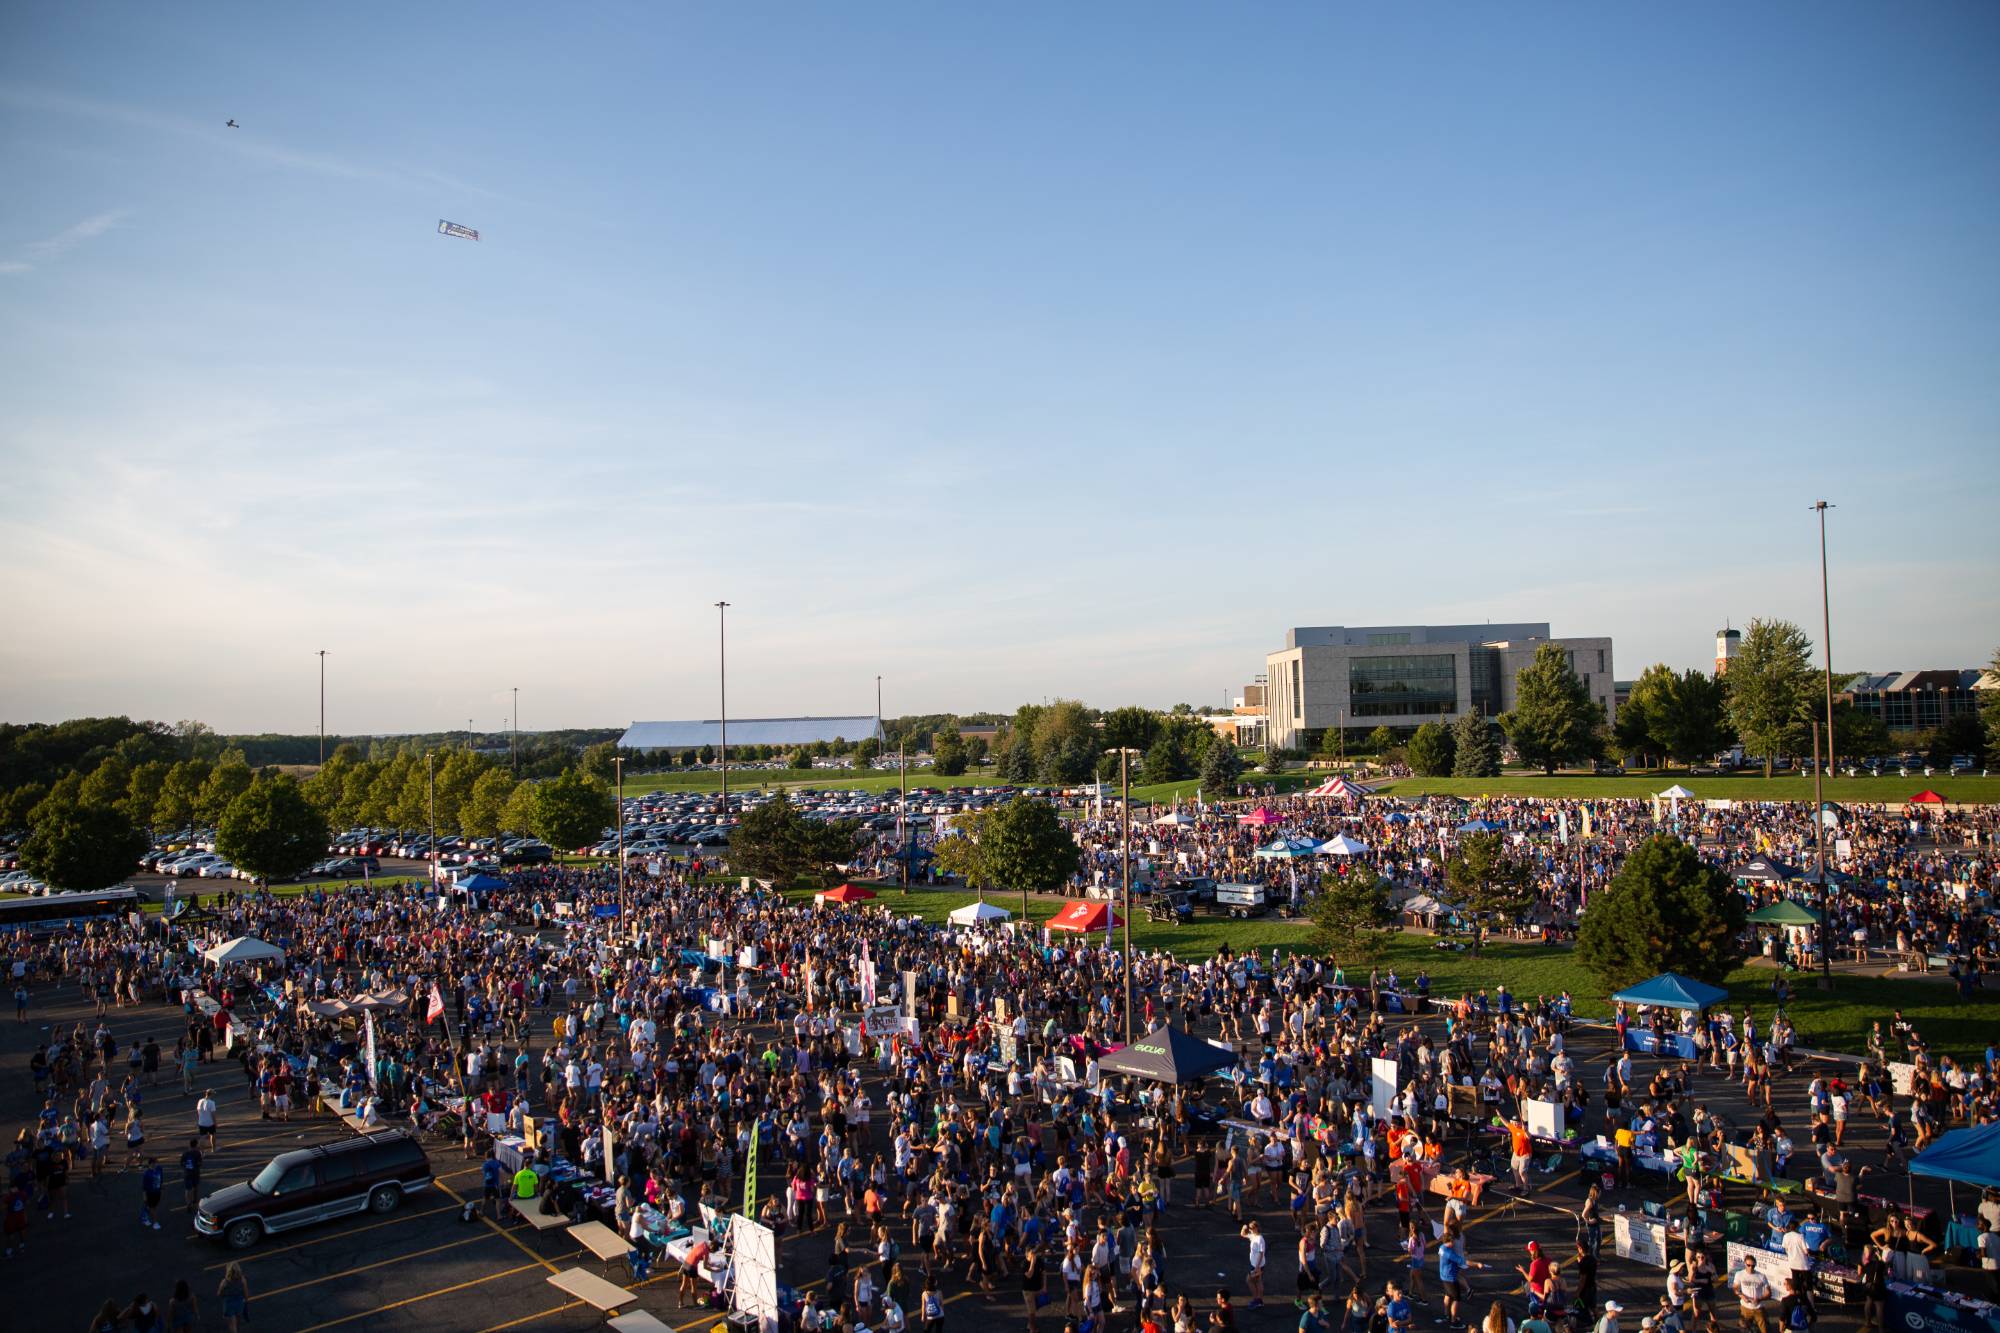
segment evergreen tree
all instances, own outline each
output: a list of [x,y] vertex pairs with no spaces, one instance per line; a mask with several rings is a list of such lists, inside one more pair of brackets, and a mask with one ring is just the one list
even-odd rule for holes
[[1655,834],[1633,850],[1608,886],[1593,896],[1579,924],[1576,955],[1613,990],[1669,970],[1719,985],[1743,958],[1746,905],[1726,873],[1704,863],[1694,849],[1671,834]]
[[1141,768],[1141,780],[1148,785],[1178,781],[1194,775],[1194,768],[1177,731],[1164,729],[1151,747],[1146,751]]
[[1414,772],[1420,776],[1433,777],[1446,776],[1453,773],[1456,749],[1453,731],[1436,721],[1428,721],[1418,726],[1406,749],[1407,761]]
[[1309,913],[1314,926],[1312,951],[1329,956],[1338,964],[1352,963],[1365,970],[1378,963],[1397,934],[1396,917],[1387,889],[1374,870],[1364,863],[1355,863],[1342,875],[1327,874]]
[[1234,745],[1223,743],[1211,745],[1203,757],[1200,767],[1201,788],[1218,799],[1225,797],[1233,788],[1242,773],[1242,760]]
[[1454,722],[1450,733],[1452,744],[1452,774],[1461,777],[1492,777],[1500,774],[1500,754],[1490,721],[1474,710],[1460,715]]
[[1528,867],[1509,856],[1503,838],[1497,832],[1461,835],[1446,861],[1446,882],[1452,902],[1478,920],[1493,917],[1511,919],[1533,902],[1534,892]]
[[[1507,736],[1524,762],[1542,767],[1545,774],[1553,774],[1557,766],[1593,757],[1599,750],[1597,729],[1603,722],[1602,712],[1569,664],[1566,650],[1553,642],[1540,645],[1533,660],[1516,675],[1516,707],[1500,720]],[[1459,763],[1464,764],[1464,747],[1461,743]]]

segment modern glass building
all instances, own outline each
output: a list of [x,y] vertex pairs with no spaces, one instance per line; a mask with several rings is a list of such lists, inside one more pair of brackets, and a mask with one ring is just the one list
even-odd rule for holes
[[1428,721],[1448,722],[1469,711],[1491,718],[1513,707],[1516,676],[1545,642],[1559,643],[1593,698],[1600,702],[1609,721],[1615,707],[1612,644],[1608,637],[1553,639],[1547,622],[1465,626],[1296,627],[1288,631],[1284,648],[1267,656],[1270,743],[1288,747],[1311,747],[1330,727],[1413,727]]

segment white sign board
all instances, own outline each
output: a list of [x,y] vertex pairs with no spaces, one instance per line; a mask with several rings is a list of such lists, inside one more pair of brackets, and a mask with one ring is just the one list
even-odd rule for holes
[[1668,1267],[1667,1233],[1664,1222],[1640,1214],[1620,1213],[1614,1217],[1615,1251],[1618,1256],[1661,1269]]
[[1558,1102],[1529,1099],[1525,1104],[1525,1123],[1531,1135],[1548,1139],[1560,1139],[1563,1125],[1563,1110]]
[[763,1333],[775,1333],[779,1321],[778,1280],[774,1234],[770,1229],[746,1217],[731,1219],[728,1233],[734,1271],[732,1306],[736,1312],[756,1315]]
[[1389,1106],[1397,1092],[1399,1065],[1395,1059],[1377,1057],[1371,1060],[1371,1078],[1370,1101],[1371,1109],[1378,1118],[1386,1118],[1389,1113]]

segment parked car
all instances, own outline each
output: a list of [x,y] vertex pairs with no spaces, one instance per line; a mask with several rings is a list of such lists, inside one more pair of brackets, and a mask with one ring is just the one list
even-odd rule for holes
[[408,1194],[431,1186],[433,1170],[419,1142],[399,1129],[278,1154],[248,1182],[225,1187],[201,1199],[193,1222],[197,1231],[239,1250],[255,1246],[266,1234],[288,1231],[345,1215],[369,1212],[382,1215],[396,1211]]

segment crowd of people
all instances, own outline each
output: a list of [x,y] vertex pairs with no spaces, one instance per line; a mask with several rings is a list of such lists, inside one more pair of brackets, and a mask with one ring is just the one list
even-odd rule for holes
[[[800,1329],[938,1333],[948,1288],[1018,1297],[1027,1323],[1098,1333],[1124,1317],[1145,1331],[1232,1333],[1239,1312],[1292,1298],[1302,1333],[1412,1333],[1420,1305],[1447,1327],[1538,1333],[1562,1322],[1617,1333],[1621,1307],[1596,1296],[1604,1197],[1664,1160],[1663,1183],[1699,1211],[1744,1153],[1764,1175],[1811,1180],[1821,1223],[1840,1227],[1864,1169],[1889,1170],[1944,1126],[1996,1115],[1995,1064],[1938,1057],[1899,1019],[1851,1075],[1795,1074],[1785,1014],[1717,1010],[1693,1027],[1698,1058],[1640,1069],[1621,1052],[1586,1070],[1565,997],[1431,996],[1425,977],[1402,989],[1423,1013],[1388,1013],[1389,977],[1348,975],[1336,957],[1148,954],[1131,959],[1132,1030],[1170,1023],[1232,1045],[1235,1069],[1183,1087],[1104,1075],[1102,1059],[1126,1039],[1126,961],[1110,942],[1001,927],[958,928],[742,887],[714,865],[670,862],[656,875],[598,867],[522,869],[477,899],[374,887],[223,896],[172,919],[110,920],[6,941],[21,1017],[53,995],[160,1015],[159,1033],[120,1049],[100,1020],[54,1031],[30,1061],[41,1111],[9,1155],[8,1252],[62,1231],[72,1169],[102,1179],[119,1143],[139,1183],[141,1225],[157,1226],[168,1157],[193,1204],[216,1126],[212,1088],[235,1076],[254,1086],[264,1115],[283,1121],[341,1102],[367,1124],[399,1125],[488,1159],[491,1117],[615,1188],[611,1219],[647,1262],[662,1228],[737,1202],[756,1158],[756,1215],[789,1243],[809,1233],[831,1245],[824,1273],[784,1272],[801,1291]],[[1994,817],[1953,812],[1918,824],[1892,811],[1847,811],[1843,925],[1977,952],[1990,928],[1970,905],[1993,885]],[[1478,813],[1519,839],[1549,913],[1574,912],[1634,840],[1670,820],[1721,861],[1756,850],[1781,858],[1812,844],[1809,813],[1785,807],[1603,802],[1562,802],[1491,801]],[[1406,887],[1436,886],[1440,841],[1467,813],[1457,802],[1369,800],[1356,810],[1303,801],[1269,803],[1281,822],[1249,831],[1226,806],[1144,830],[1147,858],[1182,873],[1236,873],[1271,836],[1351,832],[1380,871]],[[1576,1244],[1537,1243],[1489,1310],[1472,1303],[1473,1273],[1516,1269],[1503,1254],[1476,1255],[1466,1224],[1484,1190],[1532,1196],[1542,1157],[1602,1132],[1615,1151],[1603,1180],[1571,1208]],[[1801,1270],[1719,1274],[1704,1229],[1690,1225],[1648,1320],[1657,1331],[1712,1325],[1725,1282],[1748,1329],[1817,1318]],[[1221,1210],[1242,1230],[1244,1304],[1184,1279],[1169,1218]],[[107,1304],[93,1329],[191,1327],[192,1295]],[[145,1099],[162,1079],[202,1091],[192,1121],[149,1135]],[[242,935],[278,946],[283,958],[214,968],[201,950]],[[1887,1130],[1883,1165],[1851,1163],[1848,1135],[1865,1114]],[[1086,882],[1100,876],[1118,824],[1085,819]],[[1915,1243],[1886,1233],[1854,1257],[1865,1287],[1880,1288],[1887,1248]],[[1557,1104],[1567,1134],[1538,1138],[1526,1127],[1530,1102]],[[514,1175],[486,1165],[489,1200],[514,1193]],[[1370,1091],[1381,1060],[1397,1070],[1387,1107]],[[217,1299],[241,1314],[245,1290],[235,1269]],[[866,1027],[869,1004],[917,1017]],[[1914,1067],[1906,1089],[1891,1087],[1890,1063]],[[1745,1099],[1742,1123],[1718,1109],[1723,1097]],[[684,1275],[682,1301],[707,1294]]]

